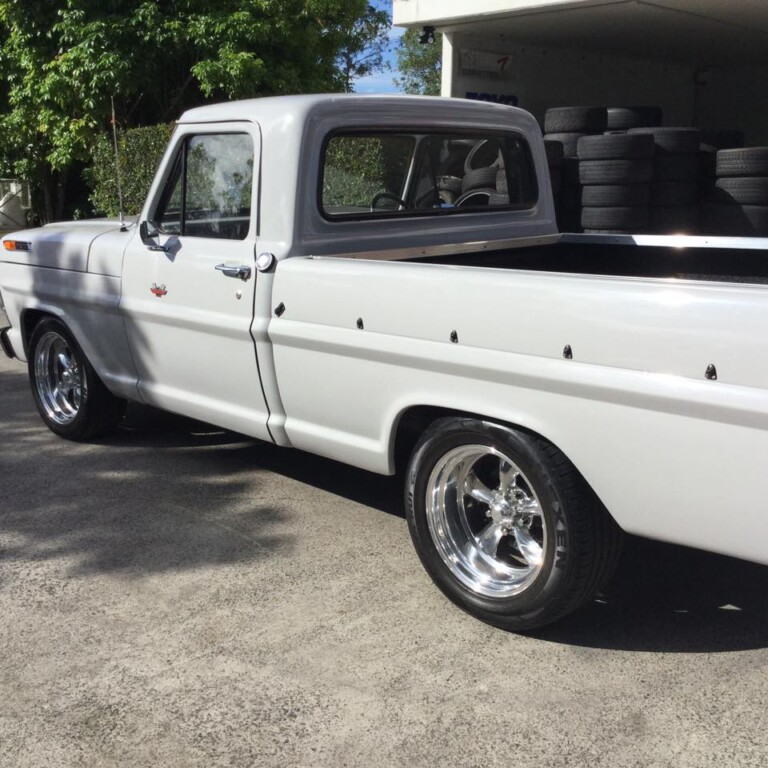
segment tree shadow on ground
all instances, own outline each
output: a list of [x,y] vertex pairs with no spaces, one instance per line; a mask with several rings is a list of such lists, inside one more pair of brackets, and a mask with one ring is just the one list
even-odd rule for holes
[[136,446],[151,447],[210,445],[229,446],[229,460],[235,462],[238,467],[267,470],[401,518],[405,517],[403,495],[402,477],[382,476],[319,456],[258,441],[200,422],[145,406],[130,405],[119,434],[107,442]]
[[3,490],[0,499],[0,562],[64,559],[71,574],[115,573],[127,576],[261,560],[293,548],[295,537],[291,529],[294,512],[270,493],[267,473],[259,470],[257,447],[244,437],[176,417],[160,420],[154,431],[127,422],[119,434],[96,445],[61,441],[45,429],[34,410],[23,376],[0,370],[0,476]]

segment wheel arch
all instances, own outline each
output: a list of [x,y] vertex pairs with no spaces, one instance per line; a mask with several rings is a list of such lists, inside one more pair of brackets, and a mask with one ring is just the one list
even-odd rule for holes
[[[565,456],[581,476],[604,507],[606,506],[587,476],[568,452],[539,425],[534,426],[521,420],[510,420],[504,417],[499,417],[464,409],[438,405],[417,404],[409,406],[400,412],[393,426],[390,438],[390,461],[394,473],[401,474],[407,465],[412,452],[421,436],[435,420],[448,417],[476,419],[496,424],[509,429],[519,431],[541,439],[553,446]],[[615,520],[610,510],[606,507],[608,514]]]
[[63,314],[55,311],[49,308],[36,308],[24,308],[20,315],[20,319],[23,349],[26,358],[29,356],[29,342],[35,327],[36,327],[42,319],[51,318],[55,319],[62,323],[74,335],[72,329]]

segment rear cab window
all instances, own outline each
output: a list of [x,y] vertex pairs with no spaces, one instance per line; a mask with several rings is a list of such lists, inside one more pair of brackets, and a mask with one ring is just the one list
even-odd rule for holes
[[538,196],[535,172],[528,143],[518,133],[400,132],[343,131],[333,134],[325,142],[322,161],[319,203],[322,215],[328,220],[373,219],[384,217],[446,215],[476,210],[518,210],[534,207]]

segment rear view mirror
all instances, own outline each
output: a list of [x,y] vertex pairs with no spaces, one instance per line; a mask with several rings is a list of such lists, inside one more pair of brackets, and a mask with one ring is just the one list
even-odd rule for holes
[[160,234],[160,228],[157,222],[149,220],[142,220],[139,229],[141,240],[147,246],[156,244],[151,240]]
[[168,246],[157,243],[155,240],[160,234],[160,228],[157,222],[150,220],[143,220],[139,226],[139,231],[142,242],[150,251],[160,251],[166,253],[170,252]]

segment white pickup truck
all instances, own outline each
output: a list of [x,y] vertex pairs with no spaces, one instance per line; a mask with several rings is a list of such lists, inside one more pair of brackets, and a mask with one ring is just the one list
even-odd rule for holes
[[407,516],[415,547],[429,575],[450,599],[484,621],[517,631],[553,622],[592,597],[608,577],[619,553],[622,531],[768,563],[768,514],[762,465],[768,450],[768,267],[763,240],[681,237],[562,236],[556,228],[544,143],[534,118],[516,108],[460,100],[351,95],[268,98],[193,109],[183,114],[137,222],[92,221],[55,224],[7,235],[0,251],[0,288],[8,316],[0,336],[5,353],[28,362],[32,393],[44,422],[61,437],[83,441],[117,428],[127,399],[139,401],[275,443],[309,451],[379,473],[404,472]]

